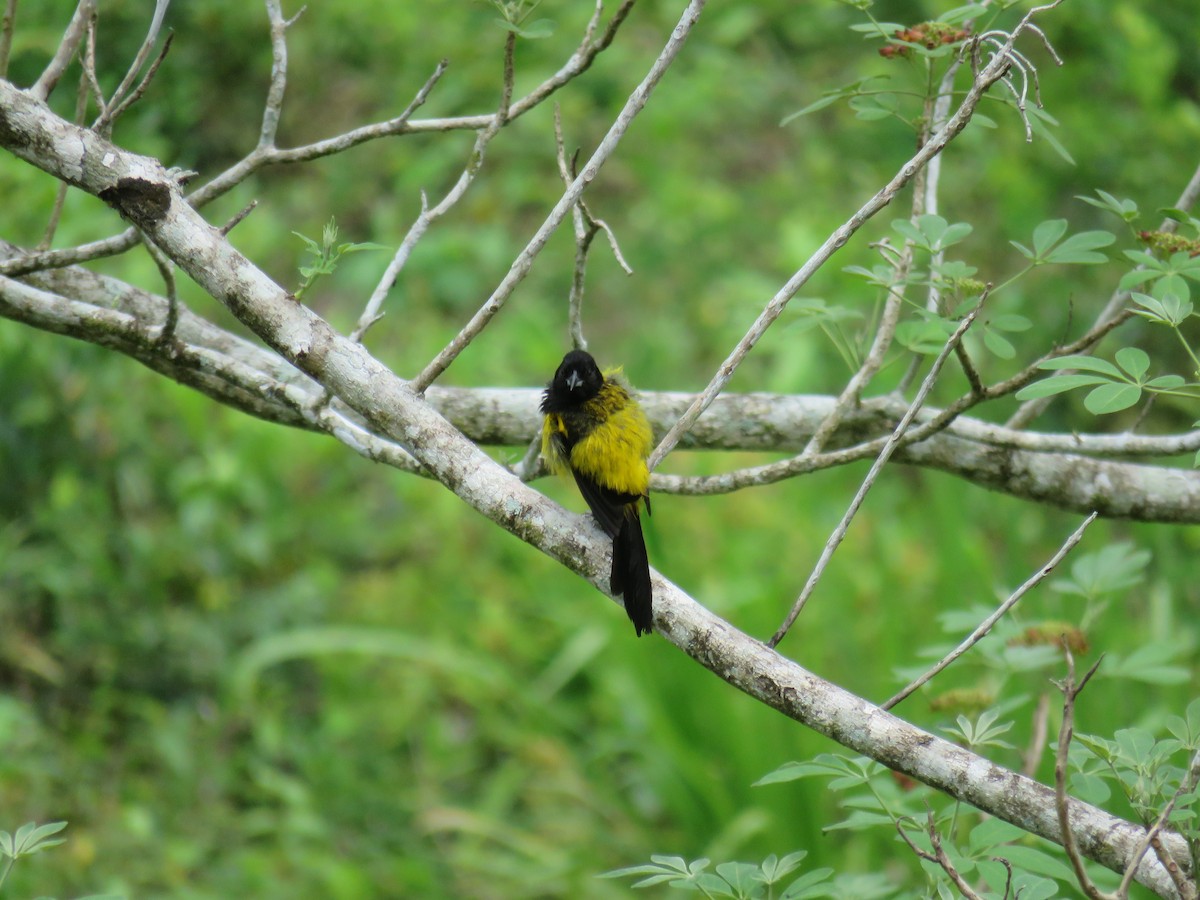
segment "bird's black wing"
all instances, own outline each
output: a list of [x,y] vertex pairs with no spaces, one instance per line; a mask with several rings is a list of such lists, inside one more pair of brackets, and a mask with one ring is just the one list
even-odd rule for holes
[[620,492],[602,485],[591,478],[572,469],[575,480],[593,515],[604,531],[612,538],[616,538],[620,532],[627,513],[626,508],[641,498],[637,495]]
[[622,523],[620,531],[613,541],[613,556],[610,577],[610,588],[613,593],[622,595],[627,614],[635,627],[635,633],[640,636],[653,630],[652,590],[647,554],[640,519],[635,508],[631,508]]

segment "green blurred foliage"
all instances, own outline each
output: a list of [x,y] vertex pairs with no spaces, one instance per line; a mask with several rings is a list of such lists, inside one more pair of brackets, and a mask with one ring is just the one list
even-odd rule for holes
[[[15,896],[107,890],[140,897],[619,897],[626,887],[595,875],[663,853],[747,860],[807,849],[807,865],[868,874],[918,871],[892,833],[820,832],[837,819],[836,800],[815,781],[751,789],[769,770],[837,748],[731,690],[657,639],[633,641],[623,615],[568,573],[467,510],[438,486],[366,463],[331,441],[244,418],[109,353],[0,321],[0,828],[65,818],[65,846],[21,861],[10,881]],[[781,128],[779,121],[832,88],[873,73],[920,80],[846,28],[860,19],[847,5],[770,2],[712,6],[588,198],[614,229],[636,274],[627,278],[599,245],[590,264],[586,319],[593,348],[646,388],[696,390],[781,282],[912,153],[912,134],[894,121],[860,121],[838,103]],[[1034,45],[1043,96],[1076,167],[1024,132],[1012,109],[984,104],[1000,128],[970,127],[944,158],[942,216],[975,225],[958,249],[984,280],[1001,283],[1026,262],[1012,247],[1045,219],[1069,218],[1072,232],[1118,226],[1075,196],[1100,188],[1152,210],[1175,203],[1200,143],[1200,67],[1188,39],[1195,21],[1185,4],[1128,3],[1072,4],[1043,23],[1067,65],[1060,70]],[[874,491],[784,650],[811,669],[877,702],[894,693],[919,648],[943,641],[938,614],[995,604],[1048,558],[1079,518],[985,492],[934,473],[897,468]],[[296,144],[397,115],[443,57],[452,64],[419,116],[483,113],[497,105],[503,30],[491,5],[461,0],[400,4],[312,2],[289,32],[290,78],[280,143]],[[420,243],[367,343],[403,376],[414,372],[488,295],[559,194],[549,103],[513,123],[494,143],[473,189]],[[752,635],[773,632],[866,469],[857,466],[735,496],[657,501],[647,540],[656,567]],[[298,286],[305,245],[333,216],[344,240],[398,245],[425,192],[436,201],[461,171],[473,136],[455,133],[374,142],[316,164],[267,170],[205,211],[218,224],[255,198],[261,206],[232,233],[235,244],[286,286]],[[271,59],[264,12],[257,4],[218,0],[171,7],[175,44],[149,94],[115,129],[122,145],[210,177],[254,146]],[[1152,553],[1146,577],[1097,611],[1070,594],[1042,589],[1025,599],[1014,622],[1090,620],[1090,647],[1123,656],[1171,640],[1190,681],[1139,686],[1099,679],[1084,696],[1087,732],[1158,726],[1187,707],[1196,675],[1197,529],[1097,523],[1085,546],[1123,539]],[[565,302],[574,251],[567,230],[556,236],[503,314],[446,374],[447,384],[532,386],[544,382],[566,346]],[[1039,270],[996,299],[992,315],[1021,314],[1035,327],[1007,335],[1018,355],[985,362],[984,377],[1000,377],[1095,315],[1121,274],[1111,265]],[[674,25],[674,9],[646,4],[584,76],[558,95],[568,147],[593,148]],[[829,392],[842,387],[847,369],[833,346],[797,314],[771,332],[735,377],[734,390]],[[547,0],[536,11],[556,25],[550,38],[517,42],[517,94],[554,72],[573,50],[591,5]],[[9,157],[0,161],[5,238],[31,244],[39,240],[56,185]],[[879,298],[839,268],[878,262],[867,243],[887,236],[907,193],[806,286],[805,295],[871,312]],[[351,328],[388,255],[357,253],[305,297],[338,328]],[[10,77],[20,85],[36,79],[74,4],[55,0],[20,6]],[[101,2],[100,81],[115,86],[145,31],[145,3]],[[70,192],[56,246],[107,236],[122,226],[102,203]],[[1007,740],[1027,743],[1033,698],[1049,689],[1044,670],[1005,683],[1006,695],[1028,697]],[[669,470],[704,474],[759,460],[746,454],[674,455]],[[155,266],[134,252],[96,267],[156,290]],[[956,715],[915,696],[900,711],[928,729],[952,725]],[[962,665],[937,679],[936,690],[989,688],[987,673]],[[878,19],[933,19],[941,4],[879,3]],[[1080,403],[1058,403],[1046,428],[1096,427]],[[231,323],[215,302],[183,283],[180,294],[203,315]],[[1162,402],[1153,421],[1177,429],[1185,414]],[[565,485],[545,483],[551,496],[582,509]],[[68,117],[75,101],[64,88],[53,102]],[[964,387],[951,376],[939,390],[943,400]],[[1124,334],[1137,343],[1148,327],[1135,321]]]

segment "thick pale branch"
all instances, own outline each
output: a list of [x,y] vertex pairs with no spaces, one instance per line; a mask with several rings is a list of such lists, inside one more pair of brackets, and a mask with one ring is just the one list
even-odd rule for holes
[[[191,385],[224,403],[269,420],[296,427],[326,430],[321,420],[302,415],[323,397],[321,387],[269,350],[239,338],[186,310],[180,310],[174,354],[154,343],[170,312],[166,299],[75,267],[26,275],[25,283],[39,291],[23,295],[21,283],[0,278],[0,316],[115,349],[182,383]],[[1087,457],[1164,457],[1197,452],[1200,432],[1169,436],[1036,434],[960,416],[942,432],[896,452],[895,461],[935,468],[998,491],[1082,512],[1100,507],[1105,515],[1178,523],[1200,522],[1200,472]],[[807,395],[742,394],[721,396],[688,436],[687,449],[799,452],[833,408],[833,398]],[[484,445],[527,446],[541,425],[535,389],[431,388],[427,395],[434,406],[471,440]],[[832,439],[836,447],[855,447],[889,434],[908,406],[892,397],[870,399],[849,413]],[[363,455],[412,471],[417,469],[399,447],[356,420],[352,448]],[[657,433],[663,433],[695,397],[689,394],[646,392],[640,398]],[[651,487],[661,493],[702,494],[732,490],[727,476],[694,477],[654,474]],[[349,413],[335,404],[331,421],[342,424]],[[18,252],[0,241],[0,259]],[[919,418],[938,415],[927,409]]]

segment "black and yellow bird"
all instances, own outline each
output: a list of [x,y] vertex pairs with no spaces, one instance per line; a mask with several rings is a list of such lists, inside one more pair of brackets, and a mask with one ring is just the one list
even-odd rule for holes
[[614,540],[610,584],[611,593],[623,596],[625,608],[638,636],[653,631],[652,594],[647,553],[642,532],[639,509],[643,504],[650,514],[648,457],[654,436],[645,415],[617,370],[601,372],[592,356],[581,349],[566,354],[543,395],[542,454],[551,470],[560,474],[571,473],[599,525]]

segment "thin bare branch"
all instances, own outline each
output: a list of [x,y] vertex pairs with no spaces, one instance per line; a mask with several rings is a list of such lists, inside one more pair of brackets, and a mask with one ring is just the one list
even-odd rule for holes
[[98,15],[94,14],[88,21],[84,51],[81,62],[84,79],[90,90],[97,107],[103,114],[107,113],[108,105],[96,72],[96,41],[98,26]]
[[[571,210],[575,244],[575,255],[572,280],[568,298],[568,328],[573,348],[587,350],[587,345],[582,326],[582,304],[585,288],[587,262],[591,246],[597,233],[603,231],[617,262],[628,275],[634,274],[621,252],[615,235],[606,222],[593,216],[582,196]],[[561,110],[556,103],[554,114],[554,123],[556,158],[561,179],[565,188],[569,189],[572,182],[578,175],[578,151],[567,161],[562,127]]]
[[1041,583],[1081,540],[1085,531],[1099,515],[1093,512],[1067,539],[1046,564],[1040,568],[1015,591],[990,615],[956,647],[932,667],[883,704],[880,707],[889,711],[958,659],[987,635],[997,622],[1021,600],[1028,592]]
[[979,894],[973,890],[950,860],[944,849],[932,810],[927,810],[927,818],[925,831],[933,848],[933,853],[925,851],[917,846],[904,830],[903,823],[907,821],[916,823],[909,817],[901,817],[896,823],[897,831],[908,846],[918,857],[926,861],[936,863],[947,875],[965,900],[982,900]]
[[170,0],[156,0],[155,9],[146,35],[129,69],[113,93],[108,108],[102,108],[102,114],[92,126],[103,134],[109,134],[113,124],[127,109],[143,95],[169,48],[171,41],[170,35],[145,76],[131,94],[130,90],[143,66],[149,58],[157,41],[165,15],[170,4]]
[[258,204],[258,200],[252,200],[219,229],[222,234],[226,235],[229,233],[248,216],[255,210]]
[[441,375],[502,308],[517,286],[530,271],[534,260],[590,183],[594,180],[603,164],[613,153],[633,120],[644,107],[655,87],[675,59],[703,10],[706,0],[691,0],[658,57],[643,80],[634,91],[580,174],[563,194],[543,223],[511,265],[509,271],[491,295],[459,333],[425,368],[412,382],[414,389],[421,394]]
[[[586,350],[588,345],[583,333],[582,310],[588,252],[596,231],[587,227],[581,203],[576,203],[571,209],[575,243],[575,255],[572,280],[568,298],[568,329],[571,340],[571,346],[575,349]],[[578,174],[574,158],[568,163],[564,141],[560,106],[556,103],[554,109],[554,128],[556,159],[561,179],[565,189],[569,189],[571,183]]]
[[704,390],[684,415],[664,436],[648,461],[651,471],[655,468],[727,385],[738,367],[799,290],[865,223],[888,204],[934,156],[938,155],[966,127],[985,92],[1006,74],[1010,64],[1007,55],[1035,12],[1053,8],[1060,0],[1052,4],[1031,10],[996,51],[988,64],[977,75],[958,108],[941,129],[926,142],[911,159],[902,166],[895,176],[844,223],[838,227],[772,298],[744,336],[733,349]]
[[[1077,683],[1075,673],[1075,661],[1065,638],[1061,644],[1067,664],[1067,677],[1060,685],[1064,696],[1062,725],[1059,733],[1055,764],[1055,804],[1061,835],[1061,842],[1074,871],[1081,890],[1091,900],[1120,900],[1120,894],[1108,894],[1099,890],[1088,874],[1075,837],[1070,817],[1070,799],[1066,790],[1066,775],[1070,745],[1073,738],[1075,707],[1076,700],[1098,668],[1103,658],[1099,659]],[[1140,857],[1134,866],[1140,863]]]
[[[36,246],[36,251],[45,251],[51,247],[60,221],[66,198],[70,186],[65,182],[59,182],[56,191],[55,198],[43,237]],[[85,72],[81,76],[76,98],[76,104],[74,124],[81,125],[86,114],[88,92],[88,79]]]
[[1034,777],[1046,747],[1048,732],[1048,719],[1050,707],[1050,695],[1043,692],[1039,697],[1032,719],[1031,734],[1028,745],[1023,757],[1022,773],[1028,777]]
[[89,21],[94,17],[96,10],[95,0],[80,0],[80,1],[51,61],[36,82],[29,89],[29,94],[38,100],[45,101],[56,86],[80,45],[85,39]]
[[131,93],[124,97],[112,108],[106,113],[107,119],[97,123],[96,127],[110,131],[113,123],[118,119],[130,108],[143,97],[165,59],[171,47],[174,37],[174,32],[168,32],[162,47],[150,65],[145,74]]
[[0,20],[0,79],[7,78],[8,68],[15,25],[15,20],[17,4],[17,0],[6,0],[3,16]]
[[277,135],[286,91],[288,56],[286,33],[289,22],[283,15],[280,0],[264,0],[270,25],[270,35],[272,50],[272,65],[269,84],[257,146],[258,151],[275,149]]
[[923,404],[938,376],[945,361],[979,314],[985,295],[980,304],[966,316],[952,334],[934,362],[912,403],[886,442],[842,518],[828,540],[811,574],[784,621],[767,644],[774,649],[786,634],[811,596],[833,554],[844,538],[853,519],[871,488]]
[[914,243],[907,239],[899,256],[894,263],[894,273],[876,333],[866,358],[842,390],[832,411],[816,430],[800,456],[810,458],[820,453],[838,428],[850,408],[860,402],[864,390],[882,366],[895,334],[904,302],[908,275],[913,261]]
[[[421,194],[421,210],[385,270],[350,335],[352,340],[360,341],[370,327],[382,317],[381,307],[414,249],[431,224],[452,208],[464,195],[475,179],[482,167],[488,146],[507,120],[498,112],[489,125],[478,133],[466,165],[456,182],[441,200],[433,207],[429,208],[425,194]],[[505,79],[500,102],[500,111],[506,110],[511,100],[513,35],[510,31],[505,47]],[[447,63],[443,59],[404,113],[411,114],[425,99],[445,70]]]

